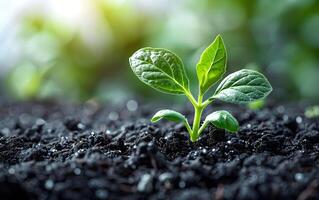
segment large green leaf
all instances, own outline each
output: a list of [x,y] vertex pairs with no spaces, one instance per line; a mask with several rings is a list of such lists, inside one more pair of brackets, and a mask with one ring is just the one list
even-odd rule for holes
[[153,48],[147,47],[139,50],[132,55],[129,60],[132,69],[139,79],[148,85],[160,91],[165,93],[176,94],[182,94],[186,91],[189,91],[189,81],[187,76],[182,62],[178,56],[171,52],[165,49]]
[[201,93],[205,93],[210,87],[220,79],[221,79],[226,70],[226,59],[227,61],[226,51],[222,38],[218,35],[212,44],[206,48],[202,54],[198,63],[196,67],[198,79],[199,80]]
[[212,113],[207,116],[204,122],[204,126],[205,126],[209,123],[211,123],[216,127],[222,129],[224,129],[230,132],[234,132],[238,131],[239,127],[239,125],[236,119],[227,111],[221,110],[223,111],[216,111]]
[[175,111],[166,109],[165,110],[161,110],[156,113],[152,118],[151,120],[152,122],[156,122],[162,119],[164,119],[175,122],[181,122],[185,123],[187,120],[184,115],[181,114]]
[[219,99],[227,102],[234,103],[247,103],[262,99],[268,95],[272,91],[272,87],[266,77],[260,73],[252,70],[244,69],[233,73],[227,76],[220,84],[217,89],[215,93],[211,99]]

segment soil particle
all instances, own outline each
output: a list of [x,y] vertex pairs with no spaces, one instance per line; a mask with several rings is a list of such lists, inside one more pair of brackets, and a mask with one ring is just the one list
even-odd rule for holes
[[[197,143],[191,143],[185,128],[181,125],[163,121],[153,124],[148,120],[155,111],[153,105],[139,106],[137,110],[125,105],[123,107],[103,106],[96,103],[86,105],[65,105],[53,103],[24,103],[8,104],[2,103],[0,113],[0,199],[142,199],[179,199],[183,200],[206,199],[296,199],[300,200],[319,199],[319,118],[307,119],[304,115],[303,105],[270,106],[258,111],[252,111],[242,107],[225,107],[217,104],[214,109],[226,109],[232,112],[241,125],[240,132],[233,134],[208,126]],[[190,118],[193,112],[186,107],[183,112]],[[214,111],[211,106],[206,113]]]

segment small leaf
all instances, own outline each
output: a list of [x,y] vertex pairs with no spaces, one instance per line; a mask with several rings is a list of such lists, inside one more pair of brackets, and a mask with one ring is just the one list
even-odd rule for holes
[[237,121],[229,112],[223,110],[221,111],[216,111],[207,116],[204,122],[204,124],[211,123],[216,127],[222,129],[224,129],[230,132],[237,132],[239,128],[239,125]]
[[247,103],[262,99],[268,95],[272,90],[272,88],[269,82],[265,77],[265,76],[258,72],[251,70],[244,69],[239,71],[238,71],[227,76],[220,84],[216,90],[215,94],[209,99],[217,99],[232,103]]
[[198,79],[199,80],[201,93],[203,94],[215,83],[222,77],[226,70],[226,50],[222,39],[220,35],[218,35],[212,44],[206,48],[202,54],[198,63],[196,67]]
[[264,107],[265,105],[265,100],[263,99],[259,99],[261,100],[258,100],[251,102],[248,104],[248,108],[252,109],[253,110],[258,110]]
[[147,47],[139,50],[132,55],[129,60],[130,61],[130,65],[133,71],[141,81],[150,86],[160,91],[165,93],[176,94],[182,94],[186,91],[189,91],[189,81],[187,76],[182,62],[178,56],[171,52],[165,49],[153,48]]
[[161,110],[159,111],[152,117],[151,122],[156,122],[162,119],[164,119],[175,122],[181,122],[186,123],[187,120],[184,115],[181,114],[175,111],[166,109],[165,110]]

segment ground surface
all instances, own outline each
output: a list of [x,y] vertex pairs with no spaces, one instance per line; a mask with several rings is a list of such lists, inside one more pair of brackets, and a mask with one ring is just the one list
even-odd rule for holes
[[[69,106],[47,103],[1,104],[0,109],[0,199],[169,199],[180,200],[209,199],[319,199],[319,119],[305,119],[302,109],[296,105],[286,106],[269,106],[260,111],[250,111],[238,106],[227,108],[238,118],[242,129],[235,135],[210,127],[204,132],[199,142],[193,144],[189,141],[186,131],[182,126],[166,122],[151,124],[148,119],[156,110],[151,106],[139,107],[138,111],[130,112],[126,108],[104,107],[92,102],[82,106]],[[191,108],[183,111],[191,118]],[[218,105],[213,109],[224,108]],[[213,110],[209,107],[208,112]],[[116,110],[121,112],[110,112]]]

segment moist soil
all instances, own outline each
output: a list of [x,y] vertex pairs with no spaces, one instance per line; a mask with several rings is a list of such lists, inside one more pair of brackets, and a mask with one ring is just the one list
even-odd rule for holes
[[[129,111],[125,106],[107,106],[92,101],[82,105],[69,105],[57,103],[2,103],[0,107],[0,199],[75,199],[170,199],[177,200],[212,199],[296,199],[300,200],[311,199],[319,199],[319,118],[307,119],[304,115],[304,107],[296,104],[276,106],[269,105],[259,111],[253,111],[241,106],[226,106],[217,104],[208,108],[206,114],[218,109],[226,109],[232,112],[241,125],[240,132],[233,134],[211,127],[206,128],[199,141],[195,143],[190,142],[186,130],[182,125],[163,121],[152,125],[148,119],[158,110],[156,106],[150,105],[140,106],[136,111]],[[191,106],[176,110],[182,111],[189,119],[193,118]]]

